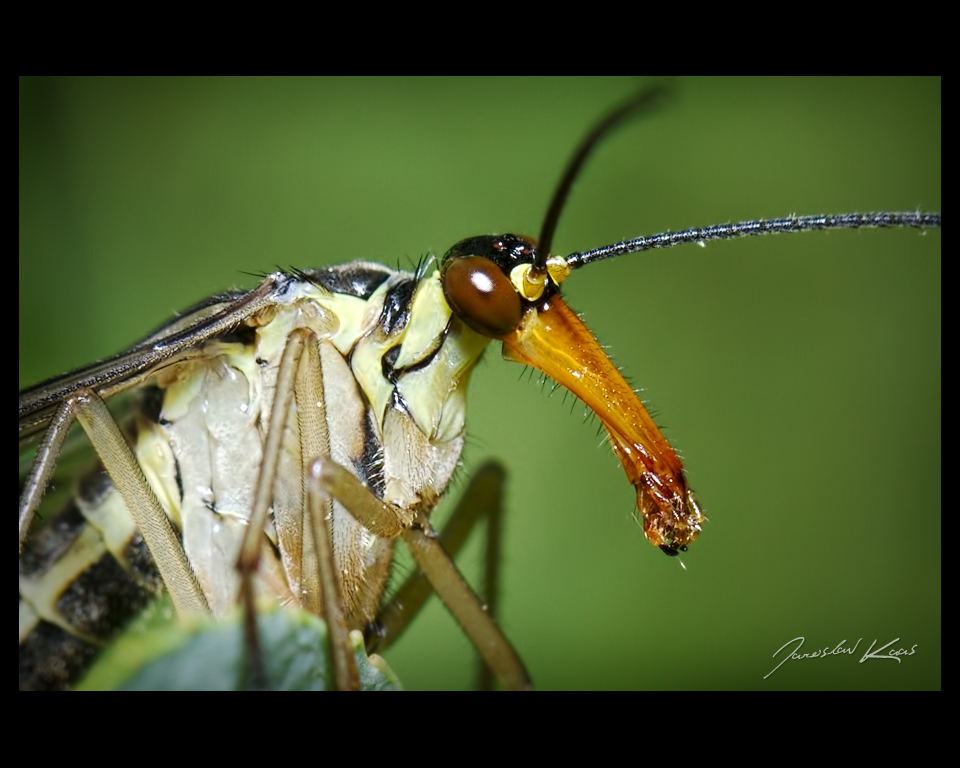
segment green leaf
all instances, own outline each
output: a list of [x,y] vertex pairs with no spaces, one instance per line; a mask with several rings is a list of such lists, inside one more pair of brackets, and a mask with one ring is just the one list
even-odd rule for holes
[[[162,601],[107,649],[77,688],[81,690],[245,690],[249,688],[250,666],[243,634],[242,613],[238,611],[223,619],[206,618],[187,621],[169,621],[169,603]],[[332,690],[333,682],[326,625],[320,618],[302,611],[276,608],[258,613],[258,629],[268,686],[272,690]],[[353,632],[351,639],[361,681],[361,690],[400,690],[399,680],[379,656],[366,656],[360,632]]]

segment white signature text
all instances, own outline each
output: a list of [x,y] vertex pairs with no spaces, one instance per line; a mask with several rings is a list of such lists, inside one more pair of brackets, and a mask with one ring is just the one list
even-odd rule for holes
[[[805,638],[801,636],[787,642],[773,654],[774,658],[790,646],[794,646],[782,659],[763,679],[767,679],[787,661],[820,658],[843,655],[854,655],[863,638],[859,638],[853,647],[846,647],[846,639],[840,641],[834,648],[827,647],[804,653],[799,652],[805,643]],[[910,649],[901,648],[893,649],[884,654],[887,649],[895,643],[899,642],[899,637],[876,649],[877,640],[872,641],[869,648],[859,660],[861,664],[870,659],[892,659],[901,662],[901,657],[914,655],[918,645],[914,644]]]

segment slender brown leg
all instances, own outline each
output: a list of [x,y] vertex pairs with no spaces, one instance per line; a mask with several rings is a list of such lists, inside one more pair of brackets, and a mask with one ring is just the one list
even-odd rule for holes
[[320,579],[323,592],[323,615],[329,635],[334,682],[337,690],[359,690],[359,675],[354,657],[344,613],[340,599],[329,522],[331,518],[329,513],[330,499],[319,492],[312,492],[307,495],[310,537],[315,546],[320,573]]
[[[525,689],[530,687],[529,679],[520,659],[483,604],[458,572],[450,557],[439,542],[425,515],[414,513],[411,520],[409,510],[400,510],[378,499],[351,474],[331,461],[317,462],[315,473],[322,488],[342,504],[362,525],[381,536],[402,536],[429,582],[471,639],[486,663],[507,689]],[[480,514],[478,509],[482,505],[468,495],[468,500],[463,504],[464,510],[451,529],[451,540],[458,548],[472,524]],[[499,496],[504,471],[497,465],[487,465],[480,484],[487,492],[487,499]],[[397,631],[409,621],[410,616],[401,611],[393,620],[387,619]],[[413,598],[421,603],[430,592],[421,585],[411,586]]]
[[[312,592],[307,588],[307,596],[319,595],[321,606],[312,605],[308,607],[316,613],[320,607],[328,629],[336,690],[359,690],[359,678],[340,595],[332,542],[332,501],[330,497],[317,491],[309,477],[313,462],[304,475],[304,490],[305,508],[308,524],[304,526],[301,568],[301,584],[317,579],[318,583]],[[322,366],[316,337],[311,334],[304,338],[305,352],[300,362],[295,391],[295,397],[303,461],[306,465],[312,458],[330,455],[330,445],[326,413]]]
[[484,661],[508,690],[525,690],[531,687],[530,679],[518,655],[459,572],[447,553],[443,549],[425,516],[419,515],[415,526],[404,532],[403,537],[419,566],[423,570],[441,598],[475,645]]
[[281,359],[257,486],[248,526],[241,546],[237,564],[241,579],[240,597],[244,613],[244,632],[251,665],[251,687],[255,689],[266,689],[267,683],[256,620],[256,609],[253,577],[258,568],[264,528],[273,494],[274,483],[282,445],[284,429],[293,403],[295,380],[304,346],[303,334],[292,334],[288,339]]
[[24,485],[19,501],[19,551],[22,555],[23,546],[46,489],[53,474],[65,439],[76,416],[73,402],[68,399],[61,404],[51,422],[37,450],[31,470]]
[[[505,470],[496,462],[488,462],[477,470],[463,494],[455,510],[439,534],[439,542],[450,557],[456,557],[468,536],[484,516],[487,520],[486,543],[484,561],[484,585],[483,596],[487,613],[495,618],[497,601]],[[381,652],[394,643],[417,614],[434,589],[424,573],[419,570],[407,579],[396,592],[389,603],[382,608],[375,622],[367,628],[367,653]],[[492,687],[491,669],[481,661],[478,673],[478,688],[485,691]]]
[[[114,485],[121,495],[143,537],[179,614],[208,613],[207,602],[186,557],[178,537],[161,506],[159,501],[147,482],[137,460],[104,402],[92,389],[81,389],[66,400],[57,415],[51,428],[66,431],[73,416],[79,421]],[[46,464],[52,463],[57,441],[62,444],[62,436],[50,435],[50,440],[45,439],[41,449],[47,453],[42,461]],[[43,467],[37,474],[38,478],[49,474],[52,468],[48,471]]]
[[249,525],[238,560],[238,567],[241,573],[241,593],[244,607],[246,640],[251,660],[252,687],[263,688],[267,685],[256,622],[253,579],[259,565],[264,525],[273,496],[284,432],[290,420],[294,418],[300,439],[304,485],[304,507],[300,512],[306,522],[303,528],[299,598],[305,608],[324,616],[328,626],[335,683],[340,690],[356,690],[360,684],[340,600],[333,558],[329,520],[332,506],[329,495],[317,492],[308,481],[306,465],[309,457],[329,456],[329,438],[326,421],[322,371],[316,334],[304,329],[296,329],[288,337],[280,364],[261,470]]

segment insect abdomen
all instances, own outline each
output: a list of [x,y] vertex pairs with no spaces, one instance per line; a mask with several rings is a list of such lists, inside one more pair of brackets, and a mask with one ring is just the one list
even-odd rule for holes
[[[19,561],[19,690],[67,689],[75,683],[97,653],[137,613],[163,589],[159,574],[124,504],[101,468],[95,469],[80,486],[76,498],[30,538]],[[97,529],[87,518],[95,519],[103,526]]]

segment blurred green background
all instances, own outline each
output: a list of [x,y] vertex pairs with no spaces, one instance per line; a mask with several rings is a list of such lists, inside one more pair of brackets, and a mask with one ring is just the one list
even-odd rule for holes
[[[539,688],[939,688],[941,684],[941,407],[940,232],[862,231],[770,237],[630,256],[586,268],[567,283],[565,293],[646,400],[682,456],[710,524],[679,565],[647,544],[633,514],[634,492],[582,405],[533,381],[491,349],[472,380],[464,472],[495,456],[510,468],[501,619]],[[471,234],[510,231],[536,235],[551,189],[576,141],[598,116],[637,87],[637,80],[20,79],[19,93],[19,386],[116,352],[194,300],[224,288],[256,284],[246,273],[367,258],[402,268]],[[799,213],[941,208],[941,80],[676,80],[674,98],[660,111],[623,127],[602,146],[574,191],[555,242],[562,253],[669,229]],[[386,658],[409,688],[462,688],[472,680],[471,646],[435,600]],[[801,635],[807,651],[863,638],[857,655],[790,662],[765,681],[779,647]],[[856,663],[869,644],[897,639],[912,657]],[[460,561],[474,575],[480,556],[474,547]]]

